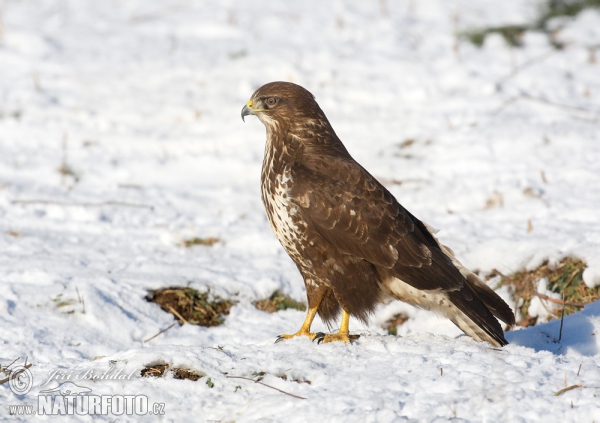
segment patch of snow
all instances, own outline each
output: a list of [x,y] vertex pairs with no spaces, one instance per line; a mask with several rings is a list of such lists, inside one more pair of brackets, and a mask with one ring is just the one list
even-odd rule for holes
[[[95,394],[146,395],[151,402],[165,402],[163,421],[215,420],[258,421],[396,421],[401,420],[536,421],[547,415],[562,421],[600,421],[597,384],[600,379],[600,302],[566,318],[559,342],[560,321],[506,333],[510,345],[500,350],[472,341],[446,320],[397,302],[379,307],[368,326],[351,321],[351,330],[362,336],[354,345],[315,345],[305,338],[274,344],[277,335],[298,330],[305,314],[294,309],[267,315],[251,305],[280,289],[297,300],[306,299],[302,279],[270,230],[260,199],[260,173],[265,137],[264,127],[254,118],[243,124],[238,113],[258,86],[274,80],[291,80],[311,90],[354,158],[385,183],[403,205],[422,220],[442,230],[437,234],[465,266],[487,275],[494,268],[506,274],[572,255],[588,262],[583,278],[588,286],[600,285],[600,146],[597,129],[600,116],[598,64],[590,50],[600,18],[598,12],[584,12],[555,35],[568,45],[556,51],[541,34],[526,34],[523,48],[510,48],[498,37],[490,37],[481,49],[455,37],[459,30],[533,21],[538,2],[453,1],[387,2],[181,2],[169,4],[157,1],[6,0],[0,3],[0,253],[0,364],[31,362],[34,385],[29,394],[16,397],[5,384],[0,387],[0,420],[31,420],[25,416],[9,416],[9,405],[33,405],[51,372],[120,369],[134,376],[129,380],[78,380]],[[176,326],[148,340],[174,323],[174,317],[144,299],[148,290],[180,285],[206,290],[237,301],[222,327]],[[199,382],[139,377],[143,366],[164,362],[207,374]],[[380,325],[399,311],[411,316],[398,330],[399,337],[388,336]],[[181,247],[181,240],[195,236],[220,238],[214,246]],[[265,384],[307,399],[299,399],[260,384],[227,376],[255,377],[263,371]],[[584,386],[554,397],[566,384]],[[119,416],[119,421],[138,421],[142,416]],[[115,421],[115,414],[97,416],[98,420]],[[317,318],[313,330],[329,330]],[[513,306],[506,287],[499,293]],[[79,421],[79,416],[66,416],[60,421]]]

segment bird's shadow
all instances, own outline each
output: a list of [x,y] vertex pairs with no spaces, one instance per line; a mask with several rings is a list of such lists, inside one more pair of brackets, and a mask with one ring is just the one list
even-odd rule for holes
[[600,301],[586,305],[585,309],[569,316],[565,316],[561,335],[561,319],[523,329],[506,332],[506,339],[512,344],[531,348],[537,351],[548,351],[558,355],[564,354],[569,350],[574,350],[585,356],[595,356],[598,352],[598,344],[600,340],[600,324],[592,322],[600,319]]

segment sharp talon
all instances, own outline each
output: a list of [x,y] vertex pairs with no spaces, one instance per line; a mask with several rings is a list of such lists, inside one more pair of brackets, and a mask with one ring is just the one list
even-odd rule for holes
[[276,344],[277,343],[281,342],[286,338],[284,338],[280,336],[278,336],[274,343]]
[[319,345],[323,340],[325,336],[326,335],[322,332],[317,332],[319,333],[316,333],[312,340],[314,343],[315,339]]
[[356,340],[360,338],[360,335],[356,335],[352,334],[352,335],[345,333],[327,334],[320,332],[314,335],[312,340],[317,342],[319,344],[323,343],[342,342],[349,344]]

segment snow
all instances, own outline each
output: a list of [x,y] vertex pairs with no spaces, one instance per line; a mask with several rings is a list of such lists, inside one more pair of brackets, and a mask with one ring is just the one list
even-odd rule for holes
[[[324,2],[143,1],[5,0],[0,3],[0,276],[0,365],[5,366],[18,357],[33,364],[34,387],[28,395],[16,396],[4,385],[0,386],[1,419],[28,420],[27,416],[9,416],[9,404],[35,404],[42,384],[53,370],[105,370],[113,366],[127,373],[150,364],[167,363],[207,374],[199,382],[135,377],[130,380],[81,381],[96,394],[137,394],[165,404],[165,416],[119,416],[119,421],[446,421],[542,421],[598,421],[600,417],[600,303],[565,318],[559,342],[560,321],[506,333],[510,345],[500,350],[472,341],[447,321],[399,303],[382,305],[367,327],[351,320],[351,330],[362,335],[354,345],[315,345],[305,338],[274,344],[276,335],[298,330],[305,314],[294,309],[268,315],[251,304],[279,289],[302,301],[305,297],[301,276],[272,234],[261,205],[259,181],[265,134],[257,119],[240,120],[240,110],[258,86],[274,80],[291,80],[312,91],[352,155],[384,183],[413,214],[440,230],[439,240],[451,247],[465,266],[485,273],[495,268],[506,274],[574,255],[589,264],[583,276],[588,286],[600,285],[600,143],[598,137],[600,82],[597,43],[600,12],[589,10],[572,21],[560,21],[558,37],[568,43],[564,50],[553,50],[544,34],[526,33],[522,49],[509,48],[499,36],[490,36],[481,49],[454,38],[457,30],[532,21],[539,3],[482,1]],[[144,299],[148,289],[190,285],[237,301],[222,327],[175,326],[150,341],[144,341],[171,325],[173,317]],[[399,311],[411,316],[394,337],[386,334],[380,324]],[[193,236],[221,238],[213,247],[183,248],[180,241]],[[234,376],[251,377],[265,371],[263,382],[304,400]],[[57,171],[65,162],[79,178]],[[555,392],[578,383],[583,386],[557,396]],[[318,319],[313,329],[328,330]],[[111,414],[94,418],[115,421]]]

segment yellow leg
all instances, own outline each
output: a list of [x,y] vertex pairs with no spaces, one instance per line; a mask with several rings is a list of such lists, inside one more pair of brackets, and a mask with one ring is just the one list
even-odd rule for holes
[[315,336],[315,334],[310,332],[310,328],[315,317],[317,313],[318,308],[319,305],[313,308],[309,308],[307,315],[303,324],[299,331],[294,334],[284,334],[280,335],[275,342],[277,343],[287,339],[291,339],[298,336],[308,336],[312,340]]
[[342,312],[342,319],[339,331],[335,334],[331,334],[317,333],[313,340],[317,340],[319,344],[322,343],[327,343],[339,341],[347,343],[351,343],[351,340],[359,339],[360,335],[349,335],[349,325],[350,315],[344,309]]

